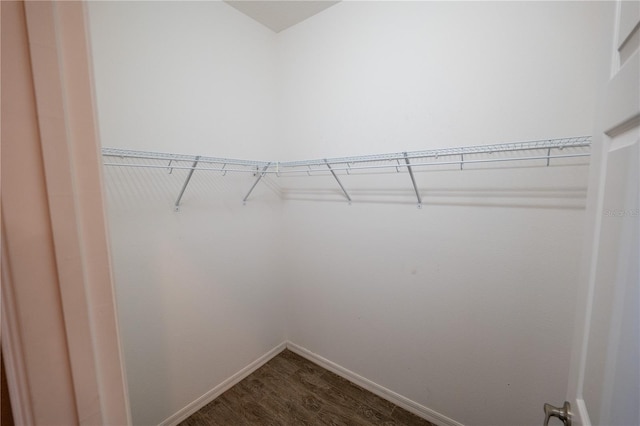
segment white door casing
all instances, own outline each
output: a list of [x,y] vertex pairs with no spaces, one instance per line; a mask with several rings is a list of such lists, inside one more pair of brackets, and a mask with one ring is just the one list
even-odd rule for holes
[[640,424],[640,292],[639,254],[640,240],[640,51],[640,1],[617,1],[616,6],[609,80],[601,93],[599,114],[596,120],[589,194],[590,201],[587,206],[588,230],[585,240],[585,260],[583,268],[583,286],[578,295],[578,311],[567,400],[572,404],[573,425],[631,426]]
[[131,425],[124,368],[119,340],[107,233],[91,67],[84,2],[1,2],[2,42],[2,63],[2,181],[1,218],[2,261],[1,274],[2,346],[15,424],[29,424]]

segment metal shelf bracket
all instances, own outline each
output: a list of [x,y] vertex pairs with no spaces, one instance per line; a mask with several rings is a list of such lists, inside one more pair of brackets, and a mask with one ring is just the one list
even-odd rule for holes
[[407,167],[417,199],[418,203],[417,206],[418,208],[422,208],[422,203],[420,194],[415,179],[413,171],[407,152],[404,152],[405,161],[407,165]]
[[271,164],[271,162],[270,162],[265,166],[264,166],[261,172],[257,173],[257,178],[242,201],[243,201],[243,205],[246,205],[246,202],[252,192],[259,182],[265,175],[267,171]]
[[195,160],[192,165],[191,168],[183,185],[179,195],[175,203],[174,210],[177,212],[181,211],[180,210],[180,203],[186,189],[191,179],[200,158],[200,156],[196,156]]
[[333,169],[329,163],[325,158],[324,161],[333,176],[342,190],[345,196],[349,202],[350,205],[352,201],[352,200],[348,193],[342,184],[340,180]]

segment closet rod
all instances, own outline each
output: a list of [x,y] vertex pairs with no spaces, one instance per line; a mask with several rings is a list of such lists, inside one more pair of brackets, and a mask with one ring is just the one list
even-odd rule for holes
[[[395,168],[422,167],[427,166],[458,165],[478,163],[507,162],[516,161],[541,160],[548,160],[566,158],[590,157],[590,153],[575,153],[577,154],[553,155],[549,156],[545,155],[541,156],[517,157],[471,160],[463,160],[428,162],[404,164],[390,164],[349,167],[345,167],[339,168],[333,167],[333,171],[345,171],[350,172],[356,170]],[[328,170],[318,169],[305,170],[280,170],[279,174],[295,173],[304,174],[308,174],[309,171],[317,173],[324,172]],[[275,173],[273,170],[267,173]]]
[[[591,153],[576,153],[574,154],[548,155],[521,157],[516,157],[470,160],[466,159],[462,160],[423,162],[409,164],[414,167],[452,165],[499,162],[538,160],[547,160],[567,158],[589,157]],[[116,163],[104,162],[104,166],[161,169],[193,170],[193,166],[160,165],[148,164],[124,163]],[[318,173],[329,173],[331,170],[318,168],[317,169],[283,170],[281,168],[294,167],[301,167],[299,166],[289,166],[285,163],[279,163],[279,170],[269,170],[261,173],[282,175],[280,174],[293,174],[295,173],[307,175],[311,172]],[[407,164],[399,164],[395,163],[391,164],[339,167],[332,167],[332,171],[348,171],[373,169],[396,168],[394,169],[407,168]],[[207,167],[197,167],[199,171],[242,172],[256,173],[256,168],[248,169],[243,169],[225,168],[224,166],[215,168]],[[327,159],[329,164],[341,164],[341,162]],[[173,160],[176,161],[186,161],[188,160]],[[411,159],[417,157],[405,157]],[[548,160],[547,166],[551,164]],[[442,157],[451,156],[450,154]]]
[[[195,167],[191,166],[160,165],[152,164],[121,163],[107,163],[103,163],[104,166],[125,167],[139,168],[162,169],[187,170],[191,170]],[[249,172],[255,175],[257,167],[253,167],[252,169],[239,169],[227,168],[223,166],[215,168],[207,167],[197,167],[197,171],[209,171],[232,172]],[[186,160],[173,160],[176,161],[188,161]],[[190,162],[194,161],[193,159],[189,159]],[[268,172],[271,173],[276,173],[274,172]]]
[[[103,157],[128,158],[155,160],[162,159],[172,161],[194,162],[196,155],[190,155],[169,153],[145,151],[138,151],[115,148],[103,148],[102,153]],[[269,162],[213,157],[199,156],[199,163],[216,164],[228,164],[251,167],[264,167]],[[107,165],[126,165],[126,163],[104,163]]]

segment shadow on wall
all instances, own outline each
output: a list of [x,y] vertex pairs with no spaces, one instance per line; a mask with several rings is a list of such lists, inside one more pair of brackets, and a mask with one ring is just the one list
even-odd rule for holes
[[[567,166],[533,167],[508,167],[465,169],[427,170],[414,173],[423,206],[460,206],[550,209],[585,209],[588,167],[586,163]],[[187,175],[187,170],[116,167],[106,167],[106,184],[111,204],[121,211],[140,207],[172,209]],[[256,202],[272,202],[285,201],[331,203],[348,203],[347,196],[330,173],[314,173],[309,175],[279,177],[274,174],[264,176],[249,197],[247,207]],[[338,173],[338,177],[353,204],[384,205],[392,204],[414,206],[419,203],[408,173],[402,170],[398,172],[356,173]],[[215,209],[219,208],[232,209],[242,204],[242,200],[257,178],[250,173],[224,173],[197,170],[190,182],[181,201],[182,206],[197,205],[201,208]]]
[[[416,186],[419,192],[422,206],[457,206],[556,209],[584,209],[586,201],[588,167],[584,164],[567,167],[526,167],[508,168],[502,167],[494,169],[422,171],[415,174]],[[369,175],[344,174],[339,177],[353,204],[392,204],[417,206],[418,202],[417,195],[409,176],[406,172]],[[332,176],[318,176],[302,178],[286,178],[276,182],[278,192],[283,200],[294,201],[348,203],[347,197]]]
[[[468,187],[466,188],[431,188],[421,193],[422,201],[421,206],[456,206],[479,207],[530,208],[549,209],[571,209],[579,210],[585,208],[587,187],[529,188],[513,188],[505,189]],[[351,204],[393,204],[417,206],[415,192],[410,189],[402,188],[375,190],[364,188],[348,189],[352,199]],[[341,191],[328,187],[309,189],[290,189],[282,190],[282,199],[289,201],[297,201],[341,203],[348,202]]]

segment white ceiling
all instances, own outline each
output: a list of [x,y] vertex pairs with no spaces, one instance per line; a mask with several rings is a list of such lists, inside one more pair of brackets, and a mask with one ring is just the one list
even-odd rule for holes
[[226,3],[277,33],[286,29],[326,9],[340,1],[321,0],[225,0]]

